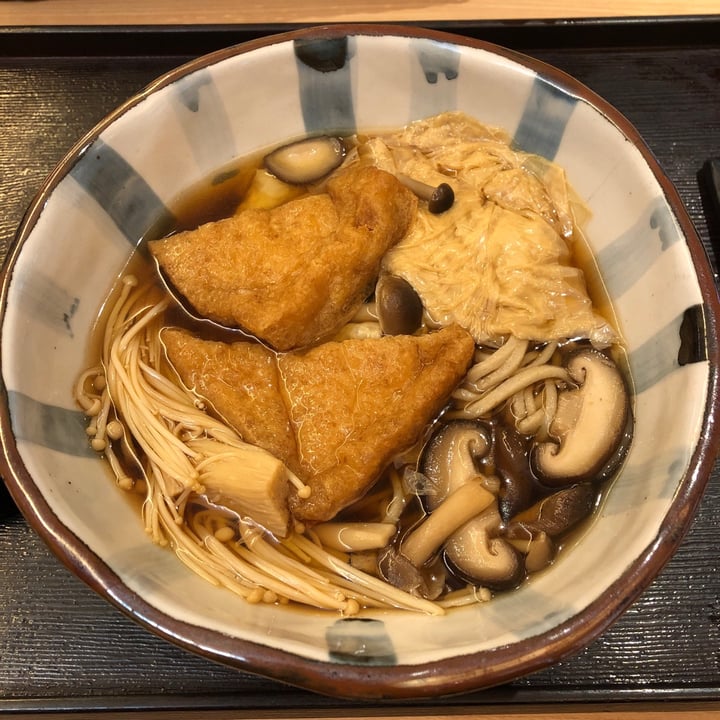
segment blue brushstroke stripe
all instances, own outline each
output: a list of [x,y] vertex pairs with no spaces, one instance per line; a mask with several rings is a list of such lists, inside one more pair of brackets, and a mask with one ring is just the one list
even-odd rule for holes
[[560,146],[569,119],[577,103],[577,99],[540,76],[536,77],[514,136],[513,145],[520,150],[542,156],[550,160],[554,159]]
[[38,266],[34,265],[18,276],[17,281],[18,305],[26,313],[46,326],[64,333],[70,337],[74,337],[73,324],[74,317],[80,305],[80,299],[58,284],[55,279],[42,274],[41,270]]
[[[680,358],[686,353],[681,338],[681,330],[687,314],[687,310],[681,313],[671,321],[629,354],[630,369],[636,392],[639,394],[655,385],[671,373],[681,367]],[[702,361],[702,357],[697,355],[689,361]]]
[[180,79],[171,86],[173,91],[177,96],[181,104],[188,110],[193,113],[199,113],[201,105],[201,91],[205,88],[214,86],[212,76],[207,68],[204,68],[194,72]]
[[647,487],[648,477],[653,476],[655,491],[654,497],[661,499],[671,498],[677,490],[677,478],[682,476],[689,463],[691,448],[685,445],[675,447],[667,447],[657,448],[656,453],[650,458],[642,462],[631,459],[622,467],[622,482],[613,485],[613,501],[612,505],[615,509],[614,513],[609,513],[609,505],[604,505],[603,510],[604,515],[624,514],[647,501],[646,495],[640,488]]
[[86,432],[87,418],[80,410],[73,410],[42,403],[23,393],[16,391],[8,391],[8,402],[13,431],[17,439],[28,442],[70,455],[84,457],[97,457],[97,453],[90,448]]
[[[631,287],[657,261],[661,254],[682,239],[666,201],[663,197],[655,197],[632,226],[597,254],[597,261],[611,297],[619,297]],[[623,212],[623,208],[618,208],[618,212]]]
[[458,78],[461,54],[458,48],[449,44],[421,38],[410,40],[410,48],[418,59],[427,83],[433,85],[437,83],[440,76],[444,76],[448,80],[454,80]]
[[410,111],[409,119],[418,119],[428,117],[457,108],[458,79],[460,70],[461,52],[454,46],[426,39],[412,39],[409,44],[410,50],[415,58],[420,72],[413,72],[411,76]]
[[356,131],[356,123],[352,93],[351,69],[350,62],[354,54],[354,41],[347,37],[312,40],[294,40],[294,47],[298,76],[300,101],[305,128],[308,134],[322,132],[344,134]]
[[328,650],[328,660],[338,663],[347,663],[355,665],[380,666],[391,666],[397,664],[397,658],[392,641],[382,620],[367,618],[343,618],[338,620],[331,626],[327,628],[325,638]]
[[151,230],[160,234],[174,223],[172,215],[142,176],[116,151],[99,137],[86,150],[69,173],[99,204],[129,241],[133,247]]
[[188,148],[195,158],[198,166],[215,168],[225,164],[228,158],[237,156],[236,140],[224,101],[211,72],[205,68],[180,79],[171,86],[173,94],[175,115],[188,140]]

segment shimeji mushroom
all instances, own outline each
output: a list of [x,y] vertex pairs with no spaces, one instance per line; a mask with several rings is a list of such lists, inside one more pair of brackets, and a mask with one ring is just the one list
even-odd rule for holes
[[507,542],[524,555],[524,565],[527,573],[535,573],[547,567],[554,559],[556,552],[556,545],[547,533],[541,532],[534,534],[520,526],[511,526],[506,533]]
[[290,143],[278,148],[267,155],[264,159],[264,164],[267,170],[284,182],[297,185],[308,184],[320,180],[338,167],[342,162],[346,153],[346,149],[342,140],[336,137],[324,136],[317,136]]
[[422,326],[423,308],[422,302],[411,284],[401,277],[388,274],[383,274],[378,280],[375,291],[376,311],[382,333],[389,335],[412,334]]
[[427,184],[403,174],[398,174],[396,178],[422,200],[427,201],[429,213],[439,214],[448,210],[454,204],[455,196],[452,187],[447,183],[441,183],[436,187]]
[[470,479],[448,495],[424,521],[406,537],[401,546],[401,553],[417,567],[422,565],[460,528],[495,502],[495,496],[484,487],[478,478]]
[[535,447],[533,455],[535,469],[543,482],[550,486],[561,486],[594,478],[601,472],[607,473],[607,463],[615,455],[615,466],[619,461],[617,450],[621,444],[630,414],[630,401],[623,379],[614,362],[601,352],[591,348],[584,348],[571,355],[567,362],[567,372],[578,387],[560,392],[556,414],[550,426],[550,435],[559,442],[542,442]]
[[387,546],[397,530],[396,525],[391,523],[369,522],[350,522],[332,521],[322,523],[314,526],[312,531],[324,547],[344,552],[358,552],[381,549]]
[[487,429],[479,423],[471,421],[453,421],[444,426],[431,440],[424,454],[421,467],[436,492],[428,494],[426,502],[430,515],[404,539],[400,552],[416,565],[420,565],[442,549],[449,565],[460,575],[469,581],[495,588],[515,586],[525,572],[519,553],[501,537],[502,521],[498,510],[497,495],[499,484],[496,478],[485,477],[479,470],[479,459],[490,450],[490,441]]

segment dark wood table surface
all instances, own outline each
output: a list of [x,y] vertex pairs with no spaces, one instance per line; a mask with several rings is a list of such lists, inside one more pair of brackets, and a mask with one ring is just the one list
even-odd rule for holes
[[[676,556],[634,606],[612,628],[580,654],[553,667],[498,688],[436,702],[410,703],[378,707],[330,699],[237,671],[180,650],[147,632],[94,594],[60,564],[13,508],[0,522],[0,712],[130,711],[192,717],[232,711],[240,716],[384,716],[519,713],[545,717],[562,702],[586,710],[622,707],[629,718],[636,708],[675,707],[678,717],[707,717],[720,707],[720,468],[716,467],[693,525]],[[618,21],[441,23],[434,26],[479,37],[526,52],[569,72],[609,100],[636,125],[680,193],[714,264],[720,233],[697,179],[706,158],[720,155],[720,17]],[[24,211],[43,179],[70,146],[105,114],[163,72],[201,53],[283,28],[263,25],[147,28],[0,28],[0,258],[5,256]]]

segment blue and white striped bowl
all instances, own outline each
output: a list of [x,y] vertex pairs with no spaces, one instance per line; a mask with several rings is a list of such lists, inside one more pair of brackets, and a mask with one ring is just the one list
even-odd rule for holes
[[[706,256],[676,193],[635,130],[617,111],[569,76],[524,56],[476,41],[414,28],[338,25],[268,38],[206,56],[167,74],[118,109],[77,144],[50,177],[22,223],[2,277],[2,472],[20,509],[64,563],[112,603],[161,636],[214,659],[324,693],[367,698],[420,697],[482,688],[531,672],[581,649],[606,628],[655,577],[680,542],[702,493],[718,448],[718,300]],[[627,463],[588,533],[548,571],[513,594],[434,618],[399,612],[373,612],[360,619],[340,619],[332,614],[247,604],[194,576],[169,552],[151,545],[133,509],[126,503],[87,444],[84,419],[72,400],[71,385],[87,361],[89,338],[101,303],[141,237],[168,214],[168,207],[180,192],[234,159],[308,133],[383,129],[456,108],[509,131],[520,148],[557,160],[593,213],[587,229],[629,347],[631,369],[637,391],[635,440]]]

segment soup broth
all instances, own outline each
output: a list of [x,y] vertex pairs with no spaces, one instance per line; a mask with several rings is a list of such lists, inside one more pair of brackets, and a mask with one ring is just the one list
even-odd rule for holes
[[[301,212],[303,199],[333,207],[333,218],[346,212],[333,197],[333,178],[369,167],[388,175],[404,199],[406,173],[430,187],[442,180],[454,186],[454,206],[435,214],[420,192],[415,218],[381,258],[366,297],[340,323],[298,347],[282,348],[245,328],[193,319],[168,295],[147,252],[138,252],[109,298],[99,320],[93,365],[78,381],[76,395],[90,419],[89,437],[112,469],[120,487],[142,498],[142,516],[153,541],[171,546],[190,569],[254,602],[299,603],[353,615],[365,608],[392,607],[436,614],[513,590],[537,572],[544,572],[590,520],[632,440],[631,386],[622,343],[604,286],[577,219],[583,211],[558,167],[511,150],[506,135],[455,113],[385,135],[341,139],[345,156],[338,170],[298,186],[268,172],[260,155],[231,164],[183,194],[171,209],[176,221],[167,239],[149,237],[148,242],[191,241],[200,226],[209,232],[285,212]],[[306,510],[318,493],[333,496],[334,488],[319,484],[324,460],[311,457],[316,435],[341,466],[345,443],[358,434],[388,448],[357,463],[378,467],[363,489],[329,502],[333,512]],[[341,407],[349,392],[358,394],[352,412],[364,403],[361,394],[379,394],[374,421],[323,418],[309,406]],[[373,425],[395,432],[388,409],[403,392],[420,419],[392,445],[387,432],[373,440]],[[443,353],[468,345],[458,352],[459,383],[449,371],[436,382],[448,384],[448,392],[425,402],[421,380],[449,362]],[[428,362],[396,371],[402,383],[389,387],[393,364],[396,358],[418,356],[450,335]],[[549,297],[527,300],[507,278],[522,286],[529,276],[546,278]],[[392,303],[419,308],[416,314],[403,307],[403,330],[388,332]],[[252,427],[255,418],[285,418],[272,434]],[[586,417],[590,394],[603,399],[596,418]],[[451,125],[465,144],[455,149],[442,132]],[[524,269],[530,243],[541,264]],[[345,439],[329,444],[337,425],[348,428]],[[309,373],[320,371],[310,390],[298,380]],[[245,261],[263,273],[261,258],[247,255]],[[250,399],[238,412],[231,403],[240,396]],[[590,429],[602,442],[575,436]],[[330,366],[354,377],[336,380]],[[458,162],[460,156],[473,159],[469,170]],[[199,262],[194,273],[210,272]],[[416,371],[418,383],[405,382]]]

